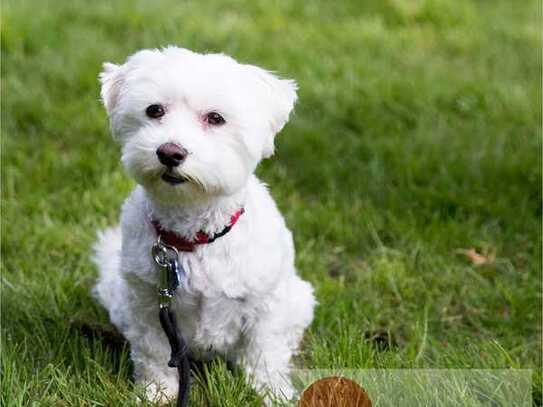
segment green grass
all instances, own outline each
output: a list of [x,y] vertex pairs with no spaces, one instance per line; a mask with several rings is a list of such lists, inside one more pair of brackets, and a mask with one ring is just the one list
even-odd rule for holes
[[[97,75],[104,60],[119,62],[137,49],[175,43],[200,51],[221,51],[296,79],[301,87],[296,114],[277,140],[277,156],[261,165],[257,173],[268,183],[295,236],[298,270],[315,285],[320,305],[296,365],[311,368],[534,368],[534,399],[541,404],[541,154],[541,12],[539,2],[418,0],[316,1],[120,1],[110,2],[5,0],[2,21],[2,406],[130,405],[142,391],[131,384],[127,347],[110,333],[106,314],[89,295],[96,273],[88,257],[97,230],[117,221],[120,205],[132,186],[119,164],[118,148],[109,137],[106,116],[98,100]],[[208,382],[194,388],[195,405],[258,405],[258,398],[220,363],[209,366]],[[476,267],[455,251],[462,247],[497,253],[493,264]],[[383,349],[365,337],[376,331],[387,331],[390,344]]]

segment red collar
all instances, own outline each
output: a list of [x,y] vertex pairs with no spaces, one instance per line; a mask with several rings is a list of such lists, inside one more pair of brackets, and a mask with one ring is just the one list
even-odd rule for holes
[[163,229],[158,220],[152,220],[151,222],[157,235],[160,236],[162,242],[166,244],[174,247],[179,251],[192,252],[197,244],[208,244],[223,236],[228,233],[237,222],[242,214],[244,213],[244,208],[241,208],[231,216],[229,224],[221,231],[210,236],[206,233],[202,231],[197,232],[196,236],[193,240],[189,240],[178,234],[172,231]]

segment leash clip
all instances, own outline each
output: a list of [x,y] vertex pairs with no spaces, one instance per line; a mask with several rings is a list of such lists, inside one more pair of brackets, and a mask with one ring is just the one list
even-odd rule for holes
[[153,244],[151,252],[153,259],[160,269],[158,293],[160,309],[169,306],[175,291],[181,282],[181,278],[185,274],[183,269],[179,262],[178,251],[175,247],[166,244],[162,242],[160,236],[158,236],[157,241]]

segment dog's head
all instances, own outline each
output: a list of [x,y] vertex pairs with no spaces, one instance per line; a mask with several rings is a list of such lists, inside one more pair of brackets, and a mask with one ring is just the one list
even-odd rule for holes
[[113,134],[122,146],[122,161],[131,176],[157,198],[167,200],[179,198],[192,199],[213,195],[229,195],[240,189],[261,159],[270,156],[274,149],[274,137],[286,123],[296,100],[296,85],[294,81],[280,79],[268,72],[255,66],[241,64],[223,54],[198,54],[182,48],[170,47],[161,50],[142,50],[133,55],[122,65],[106,63],[100,76],[102,99],[109,117]]

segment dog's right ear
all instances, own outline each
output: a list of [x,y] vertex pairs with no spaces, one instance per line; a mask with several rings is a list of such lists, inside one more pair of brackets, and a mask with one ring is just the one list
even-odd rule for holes
[[101,85],[101,99],[108,115],[110,116],[117,103],[120,91],[122,81],[121,66],[107,62],[103,64],[103,71],[100,73],[99,78]]

